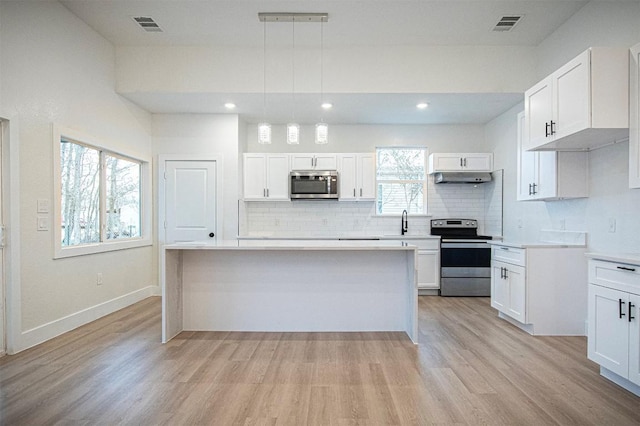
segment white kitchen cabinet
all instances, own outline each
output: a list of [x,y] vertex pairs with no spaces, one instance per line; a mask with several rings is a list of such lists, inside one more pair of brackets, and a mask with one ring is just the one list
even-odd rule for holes
[[431,153],[428,159],[428,174],[442,172],[491,172],[493,165],[493,153]]
[[629,88],[628,83],[629,62],[627,49],[619,48],[590,48],[525,92],[526,138],[524,146],[525,150],[585,150],[627,137],[629,128],[628,113]]
[[492,262],[491,299],[491,306],[522,323],[526,323],[526,292],[525,269],[524,267],[498,261]]
[[525,151],[524,147],[526,140],[526,124],[525,113],[521,112],[518,116],[517,159],[517,199],[522,201],[529,200],[556,200],[570,198],[580,198],[588,196],[588,152]]
[[640,396],[640,265],[633,265],[622,263],[591,259],[589,263],[589,302],[588,325],[588,358],[601,365],[601,374]]
[[538,335],[585,335],[585,322],[587,311],[587,296],[585,287],[586,277],[586,261],[583,247],[569,247],[549,244],[518,246],[492,241],[491,276],[491,306],[499,311],[499,316],[531,334]]
[[309,153],[307,154],[291,154],[291,170],[337,170],[337,154],[317,154]]
[[630,84],[629,115],[629,183],[630,188],[640,188],[640,43],[630,49]]
[[365,153],[341,154],[338,157],[338,168],[340,187],[339,199],[345,201],[371,201],[375,200],[375,154]]
[[438,290],[440,287],[440,240],[437,238],[422,239],[414,237],[399,237],[397,241],[401,241],[411,245],[417,246],[416,255],[416,263],[417,285],[419,290]]
[[244,181],[244,199],[248,201],[276,201],[289,200],[288,186],[289,172],[289,156],[286,154],[244,154],[244,165],[243,169]]

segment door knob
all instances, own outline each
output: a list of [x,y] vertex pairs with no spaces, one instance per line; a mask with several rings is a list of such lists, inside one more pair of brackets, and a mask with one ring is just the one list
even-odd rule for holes
[[216,235],[212,232],[210,234],[209,232],[209,237],[212,238]]

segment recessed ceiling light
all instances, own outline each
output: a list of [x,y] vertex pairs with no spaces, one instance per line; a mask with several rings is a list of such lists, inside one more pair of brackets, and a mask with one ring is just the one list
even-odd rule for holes
[[324,109],[330,109],[334,106],[330,103],[326,102],[321,105],[321,107]]
[[224,105],[226,109],[232,110],[236,108],[236,104],[232,103],[225,103]]
[[428,103],[427,103],[421,102],[423,103],[419,103],[415,106],[419,109],[426,109],[428,107]]

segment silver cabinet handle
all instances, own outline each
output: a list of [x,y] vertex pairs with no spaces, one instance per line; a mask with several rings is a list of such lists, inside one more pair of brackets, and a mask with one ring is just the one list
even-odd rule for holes
[[266,195],[268,199],[269,197],[269,190],[267,187],[266,191]]
[[467,160],[465,157],[463,163],[464,163],[464,167],[468,166],[467,165]]
[[267,189],[263,188],[263,197],[267,198],[266,197],[266,190]]
[[460,158],[460,165],[462,168],[463,164],[463,160],[464,159]]
[[360,189],[360,197],[362,197],[363,193],[363,191],[361,187]]
[[353,192],[353,197],[356,197],[356,190],[354,187]]

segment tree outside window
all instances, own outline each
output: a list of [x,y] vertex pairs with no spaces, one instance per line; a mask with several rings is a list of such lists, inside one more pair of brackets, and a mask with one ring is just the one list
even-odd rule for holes
[[377,201],[376,206],[377,214],[401,214],[404,209],[410,214],[426,214],[426,148],[393,147],[395,148],[377,148],[377,155],[376,180],[377,186]]
[[97,243],[108,240],[141,237],[141,182],[140,177],[141,163],[104,152],[92,147],[61,138],[60,145],[61,235],[61,245],[65,247]]

